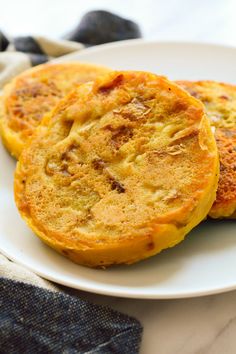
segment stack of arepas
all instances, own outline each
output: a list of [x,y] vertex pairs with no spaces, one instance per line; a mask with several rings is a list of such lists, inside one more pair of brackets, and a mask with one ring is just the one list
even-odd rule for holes
[[48,245],[77,263],[93,267],[105,267],[115,264],[130,264],[151,256],[182,241],[189,231],[209,215],[215,218],[236,217],[236,88],[230,85],[207,81],[199,82],[172,82],[163,77],[148,72],[128,71],[112,71],[106,68],[76,62],[61,64],[45,64],[27,71],[15,78],[5,88],[1,98],[0,119],[0,129],[4,144],[18,160],[15,176],[15,200],[21,215],[33,231]]

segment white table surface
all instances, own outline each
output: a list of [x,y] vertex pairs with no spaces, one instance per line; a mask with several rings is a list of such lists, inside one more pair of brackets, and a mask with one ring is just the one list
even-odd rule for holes
[[[54,38],[58,38],[73,28],[85,12],[92,9],[106,9],[135,20],[140,24],[144,38],[177,40],[202,41],[228,44],[236,46],[236,23],[235,19],[236,7],[236,0],[170,0],[166,1],[145,0],[141,1],[129,0],[42,0],[38,1],[32,0],[0,0],[1,9],[0,14],[0,23],[1,29],[11,36],[30,34],[48,35]],[[108,305],[115,309],[134,316],[141,321],[144,331],[141,349],[141,354],[236,354],[236,291],[228,293],[200,298],[177,300],[140,300],[122,299],[77,292],[76,293],[97,303]]]

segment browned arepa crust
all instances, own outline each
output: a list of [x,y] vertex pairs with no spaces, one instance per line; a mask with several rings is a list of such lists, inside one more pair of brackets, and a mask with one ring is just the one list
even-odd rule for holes
[[130,264],[154,255],[166,248],[171,247],[182,241],[187,233],[206,217],[215,198],[218,179],[219,165],[216,143],[202,104],[175,84],[162,77],[146,72],[122,71],[109,73],[99,78],[94,82],[80,85],[56,106],[37,129],[29,145],[24,149],[17,166],[15,177],[15,200],[21,214],[33,231],[47,244],[76,263],[92,267],[106,267],[113,264]]
[[199,81],[195,82],[185,81],[178,81],[177,83],[183,88],[187,90],[193,96],[202,101],[205,106],[206,112],[210,120],[213,127],[215,127],[215,135],[220,157],[220,176],[216,199],[209,213],[212,218],[236,218],[236,86],[228,84],[211,81]]

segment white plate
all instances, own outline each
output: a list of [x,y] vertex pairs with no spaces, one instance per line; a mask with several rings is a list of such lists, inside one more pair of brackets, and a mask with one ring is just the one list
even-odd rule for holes
[[[125,266],[104,270],[95,270],[75,265],[46,246],[29,230],[21,219],[14,204],[13,195],[13,174],[16,163],[0,145],[0,162],[1,166],[0,179],[0,250],[11,259],[24,265],[43,277],[68,286],[96,293],[125,297],[144,298],[176,298],[205,295],[236,289],[236,225],[233,221],[207,222],[196,228],[181,244],[150,259],[131,266]],[[167,76],[172,79],[212,79],[236,83],[236,48],[204,44],[145,42],[139,40],[101,46],[68,56],[67,59],[75,59],[108,65],[116,69],[132,69],[152,71]]]

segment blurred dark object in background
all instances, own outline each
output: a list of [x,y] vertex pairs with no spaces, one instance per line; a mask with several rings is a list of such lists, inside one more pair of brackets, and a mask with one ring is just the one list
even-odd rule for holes
[[27,36],[23,37],[15,37],[13,40],[14,47],[16,51],[22,52],[28,54],[32,65],[33,66],[37,65],[42,64],[48,61],[49,59],[48,57],[41,48],[40,46],[34,38],[30,36]]
[[38,44],[34,39],[33,37],[29,36],[25,36],[23,37],[16,37],[13,39],[13,43],[15,47],[15,50],[18,51],[26,53],[43,54],[44,54],[42,50]]
[[141,32],[139,26],[131,20],[128,20],[107,11],[98,10],[96,11],[92,11],[85,14],[76,28],[65,37],[65,39],[83,43],[88,46],[92,46],[109,42],[119,41],[129,39],[141,38]]
[[32,66],[40,65],[41,64],[46,63],[49,59],[50,58],[46,55],[42,54],[38,54],[28,53],[29,55],[30,61]]
[[5,51],[9,44],[9,42],[7,38],[5,36],[1,30],[0,32],[0,51]]

